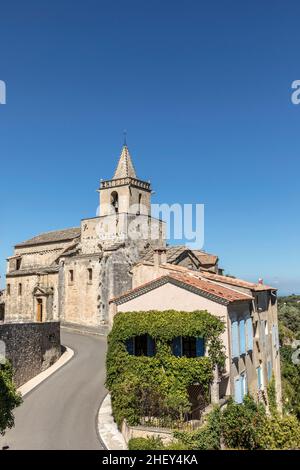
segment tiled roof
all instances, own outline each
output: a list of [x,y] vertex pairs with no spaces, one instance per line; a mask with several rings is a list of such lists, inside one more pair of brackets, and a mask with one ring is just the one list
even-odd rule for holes
[[[170,246],[166,247],[166,254],[168,263],[174,263],[179,256],[185,252],[189,252],[196,256],[202,265],[212,264],[214,265],[217,263],[218,257],[215,255],[210,254],[203,251],[197,250],[192,250],[187,247],[183,245],[174,246]],[[143,261],[152,262],[153,260],[154,251],[152,247],[143,253],[141,257]]]
[[202,265],[214,265],[216,264],[218,260],[218,256],[204,252],[205,251],[196,250],[192,250],[193,252],[197,257],[200,261]]
[[277,290],[276,289],[270,286],[262,284],[249,282],[249,281],[242,280],[238,278],[234,278],[227,276],[219,275],[211,273],[205,272],[201,272],[201,277],[208,279],[213,281],[220,282],[233,286],[245,288],[256,291],[275,290]]
[[127,145],[124,145],[123,147],[113,179],[125,178],[127,177],[136,178],[136,174],[132,161]]
[[118,304],[121,304],[138,296],[155,289],[167,283],[171,283],[177,285],[182,288],[192,291],[199,295],[209,298],[214,301],[226,305],[230,303],[240,301],[248,301],[252,299],[252,296],[233,289],[221,286],[188,274],[174,273],[169,273],[168,275],[162,276],[139,286],[121,295],[110,300],[110,302],[114,302]]
[[16,248],[19,247],[29,246],[36,245],[51,243],[56,242],[66,241],[74,239],[80,236],[81,230],[78,226],[74,228],[68,228],[68,229],[52,231],[43,233],[30,239],[20,243],[15,246]]

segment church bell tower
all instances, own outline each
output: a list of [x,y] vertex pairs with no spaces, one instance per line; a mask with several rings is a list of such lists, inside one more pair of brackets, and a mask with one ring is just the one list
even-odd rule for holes
[[151,215],[151,184],[138,178],[126,143],[124,143],[114,176],[111,180],[101,180],[99,189],[100,195],[100,216],[106,216],[116,214],[147,215]]

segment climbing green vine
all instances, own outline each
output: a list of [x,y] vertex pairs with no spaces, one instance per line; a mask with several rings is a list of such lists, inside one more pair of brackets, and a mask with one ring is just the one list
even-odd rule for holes
[[[107,386],[111,393],[113,411],[116,422],[120,425],[125,418],[130,425],[138,424],[146,412],[152,416],[166,417],[174,421],[180,421],[185,413],[190,411],[190,405],[187,387],[198,382],[202,385],[204,392],[208,397],[209,385],[212,379],[212,371],[215,364],[222,368],[225,360],[224,349],[220,336],[224,329],[223,322],[206,311],[180,312],[172,311],[158,311],[118,313],[115,318],[112,330],[108,338],[107,367]],[[173,339],[178,336],[187,337],[200,337],[204,338],[208,356],[195,358],[175,357],[172,353],[171,344]],[[126,348],[126,339],[145,334],[149,335],[156,341],[156,354],[152,357],[129,355]]]

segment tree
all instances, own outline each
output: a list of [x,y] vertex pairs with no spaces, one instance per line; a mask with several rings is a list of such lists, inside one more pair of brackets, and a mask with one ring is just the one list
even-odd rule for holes
[[6,429],[14,426],[14,419],[13,410],[22,403],[21,395],[17,391],[15,385],[13,381],[13,373],[11,364],[7,360],[5,363],[0,365],[0,434],[4,435]]
[[279,308],[278,312],[281,349],[280,348],[281,365],[283,400],[283,408],[285,412],[295,414],[300,421],[300,365],[293,362],[292,357],[294,351],[293,346],[294,339],[300,339],[300,296],[293,295],[291,296],[279,298]]

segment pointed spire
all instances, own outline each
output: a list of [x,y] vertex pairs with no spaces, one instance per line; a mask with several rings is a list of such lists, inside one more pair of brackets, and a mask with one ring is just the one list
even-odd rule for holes
[[123,178],[128,177],[137,178],[135,170],[132,161],[127,145],[125,140],[122,150],[116,170],[113,179]]

